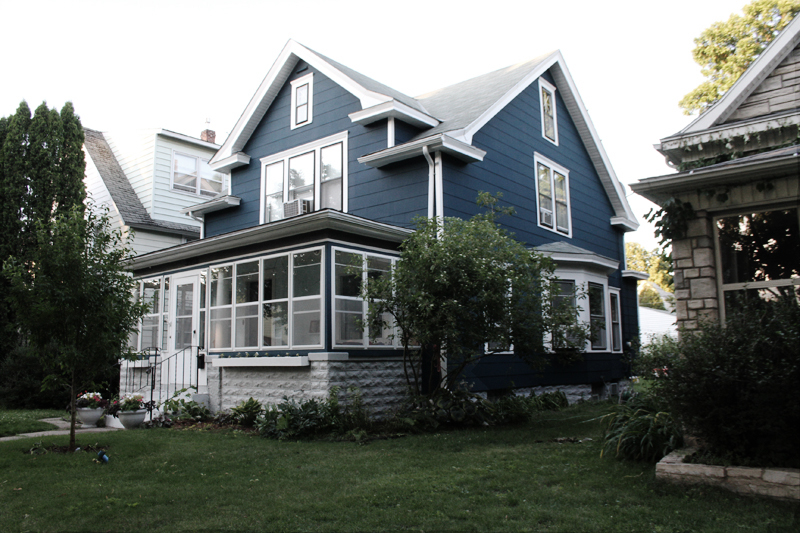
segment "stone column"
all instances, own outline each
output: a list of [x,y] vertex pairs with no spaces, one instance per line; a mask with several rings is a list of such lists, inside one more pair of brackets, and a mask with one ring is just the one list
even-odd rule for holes
[[686,238],[672,243],[677,323],[679,329],[694,330],[704,321],[719,322],[718,306],[720,305],[717,288],[712,217],[706,211],[697,211],[695,220],[690,220]]

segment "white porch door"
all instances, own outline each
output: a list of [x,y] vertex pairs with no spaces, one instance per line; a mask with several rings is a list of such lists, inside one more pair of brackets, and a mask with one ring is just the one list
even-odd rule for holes
[[200,302],[200,282],[198,273],[188,273],[174,276],[171,285],[169,322],[173,326],[169,328],[168,348],[169,352],[166,356],[170,362],[167,367],[162,370],[162,382],[177,390],[191,386],[197,386],[197,392],[205,392],[207,385],[205,369],[198,369],[199,338]]

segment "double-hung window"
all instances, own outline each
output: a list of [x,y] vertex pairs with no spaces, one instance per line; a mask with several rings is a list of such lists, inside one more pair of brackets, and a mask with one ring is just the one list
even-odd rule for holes
[[607,332],[606,313],[605,292],[604,285],[589,282],[588,287],[589,310],[590,320],[591,348],[594,350],[605,350],[607,347]]
[[[555,294],[552,301],[556,310],[565,305],[578,309],[578,320],[588,326],[590,337],[586,347],[587,352],[622,352],[622,328],[619,289],[609,286],[607,277],[580,269],[556,269]],[[554,332],[553,348],[565,347],[569,338],[569,332]]]
[[542,124],[542,136],[554,144],[558,145],[558,136],[556,106],[556,87],[540,77],[539,79],[541,120]]
[[291,216],[321,209],[347,210],[347,131],[281,153],[262,158],[262,196],[261,223],[273,222]]
[[303,126],[312,122],[313,98],[313,72],[291,82],[291,112],[290,129],[294,129]]
[[555,163],[535,152],[534,159],[538,208],[538,222],[540,226],[557,233],[571,237],[571,221],[569,191],[569,172]]
[[215,196],[223,192],[224,175],[211,169],[207,160],[194,156],[173,151],[172,172],[172,188],[178,191],[191,193],[204,196]]
[[770,300],[782,298],[800,300],[800,209],[792,207],[784,209],[730,215],[717,218],[715,226],[719,254],[718,259],[719,278],[724,302],[723,310],[729,309],[734,302],[734,296],[738,294]]

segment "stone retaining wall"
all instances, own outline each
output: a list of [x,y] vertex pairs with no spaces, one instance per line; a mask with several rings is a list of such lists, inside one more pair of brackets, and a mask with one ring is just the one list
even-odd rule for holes
[[761,495],[783,500],[800,501],[800,469],[768,469],[731,466],[727,467],[710,465],[683,463],[683,458],[696,450],[684,449],[675,451],[663,458],[656,466],[656,478],[677,483],[704,484],[719,486],[738,493]]
[[211,408],[214,412],[228,410],[251,397],[266,405],[280,403],[285,398],[297,401],[327,398],[331,387],[338,386],[344,393],[348,387],[358,387],[364,403],[372,415],[380,417],[398,407],[405,397],[407,386],[401,358],[363,359],[348,358],[346,354],[310,354],[306,366],[254,366],[263,362],[254,357],[253,366],[218,366],[214,362],[217,358],[213,356],[207,357],[208,385]]

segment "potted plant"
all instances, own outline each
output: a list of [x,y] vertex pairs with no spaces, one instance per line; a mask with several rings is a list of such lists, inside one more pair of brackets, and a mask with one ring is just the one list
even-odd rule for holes
[[76,403],[76,408],[77,414],[83,426],[95,427],[98,421],[104,415],[105,409],[108,405],[108,401],[103,399],[100,393],[94,392],[85,392],[78,396]]
[[144,402],[142,394],[136,394],[134,395],[125,395],[114,400],[109,408],[109,413],[118,418],[120,422],[126,429],[130,429],[138,427],[144,420],[148,410],[148,403]]

